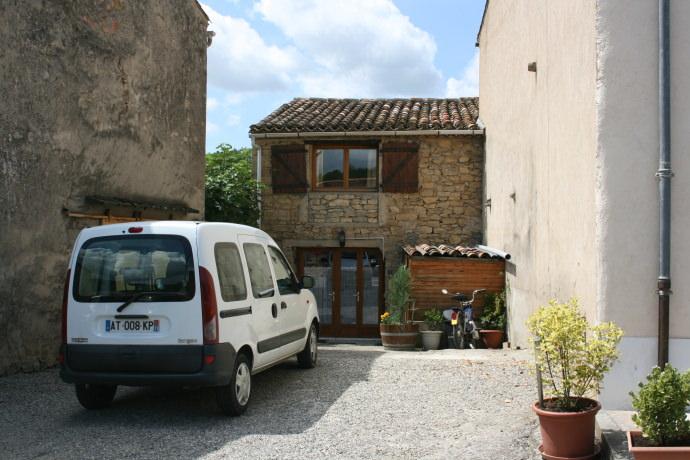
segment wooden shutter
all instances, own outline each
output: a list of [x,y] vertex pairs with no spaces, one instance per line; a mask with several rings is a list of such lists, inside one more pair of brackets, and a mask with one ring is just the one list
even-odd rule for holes
[[308,185],[306,177],[306,169],[305,146],[302,144],[290,144],[288,145],[275,145],[271,147],[271,159],[272,185],[273,193],[304,193],[308,190]]
[[382,184],[384,192],[407,193],[414,193],[418,192],[419,144],[408,142],[385,142],[382,147]]

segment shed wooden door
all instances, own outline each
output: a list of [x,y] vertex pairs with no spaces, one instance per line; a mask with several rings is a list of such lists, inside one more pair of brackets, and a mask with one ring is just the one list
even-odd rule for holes
[[321,336],[328,337],[368,338],[378,336],[378,327],[379,315],[383,313],[384,273],[381,252],[376,248],[300,248],[297,252],[299,274],[312,276],[315,280],[315,285],[312,291],[316,297],[321,323]]

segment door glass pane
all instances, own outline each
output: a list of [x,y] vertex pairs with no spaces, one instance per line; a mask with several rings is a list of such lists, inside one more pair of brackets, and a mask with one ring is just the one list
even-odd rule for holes
[[322,188],[335,187],[340,188],[344,186],[344,172],[343,168],[344,164],[344,153],[343,149],[318,149],[316,152],[316,165],[317,187]]
[[357,317],[356,312],[357,290],[357,253],[353,251],[343,251],[341,254],[341,275],[340,298],[340,323],[344,325],[352,325],[356,324]]
[[379,266],[380,262],[379,251],[375,250],[365,250],[363,256],[363,324],[372,325],[378,324],[379,318],[379,288],[381,280],[379,274],[380,273]]
[[349,149],[349,187],[356,188],[375,188],[377,176],[377,153],[376,149]]
[[234,243],[216,243],[214,250],[222,300],[228,302],[242,300],[247,298],[246,284],[239,251],[237,247]]
[[250,243],[243,244],[253,294],[255,298],[271,297],[275,294],[274,289],[273,281],[267,257],[264,248],[260,244]]
[[314,278],[314,286],[311,290],[315,297],[317,303],[320,321],[324,325],[328,325],[332,324],[333,293],[332,276],[333,259],[331,251],[304,251],[304,274]]

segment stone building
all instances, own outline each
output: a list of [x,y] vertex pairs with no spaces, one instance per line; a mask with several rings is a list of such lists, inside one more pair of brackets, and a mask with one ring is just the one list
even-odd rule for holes
[[54,365],[59,344],[62,294],[68,258],[77,233],[82,227],[104,223],[150,218],[201,218],[203,211],[207,27],[208,19],[195,0],[174,0],[163,2],[127,2],[119,0],[81,0],[66,2],[31,2],[11,0],[0,3],[0,38],[4,45],[0,57],[0,172],[0,259],[4,263],[0,275],[0,374]]
[[403,262],[402,244],[428,243],[475,244],[482,240],[483,129],[478,124],[478,100],[474,98],[458,99],[296,99],[282,106],[250,129],[254,150],[254,162],[258,179],[263,183],[261,227],[277,240],[300,274],[309,274],[317,280],[315,289],[325,336],[368,337],[378,333],[378,315],[383,312],[384,280]]

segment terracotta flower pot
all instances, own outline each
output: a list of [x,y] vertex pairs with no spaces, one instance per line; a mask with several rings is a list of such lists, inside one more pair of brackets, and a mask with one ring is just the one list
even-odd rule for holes
[[[585,398],[580,399],[590,401],[595,407],[584,412],[557,412],[544,410],[538,407],[538,402],[534,402],[533,409],[539,418],[543,447],[543,454],[545,458],[584,459],[594,458],[597,454],[594,443],[595,431],[595,415],[602,408],[598,401]],[[549,401],[555,398],[544,400]]]
[[489,330],[481,329],[479,333],[487,348],[492,349],[497,349],[501,348],[502,344],[503,336],[503,331],[499,330]]
[[380,324],[380,334],[384,348],[394,350],[414,350],[416,343],[418,331],[418,324]]
[[690,459],[690,446],[674,447],[637,447],[634,445],[637,438],[643,437],[641,431],[627,431],[628,448],[635,460],[685,460]]

